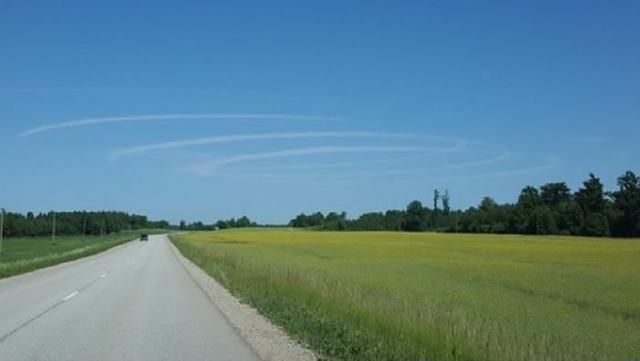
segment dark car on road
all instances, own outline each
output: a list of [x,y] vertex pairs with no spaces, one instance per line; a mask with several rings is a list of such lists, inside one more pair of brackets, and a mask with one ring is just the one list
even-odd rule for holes
[[148,241],[149,239],[149,238],[148,234],[142,234],[140,237],[140,241]]

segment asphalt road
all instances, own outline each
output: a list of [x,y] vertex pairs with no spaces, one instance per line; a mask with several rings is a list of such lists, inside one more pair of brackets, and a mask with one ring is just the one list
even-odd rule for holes
[[230,360],[251,361],[259,358],[228,323],[220,312],[188,276],[173,254],[166,236],[151,236],[148,242],[135,241],[101,254],[68,264],[0,281],[0,361],[45,360],[118,360],[172,360]]

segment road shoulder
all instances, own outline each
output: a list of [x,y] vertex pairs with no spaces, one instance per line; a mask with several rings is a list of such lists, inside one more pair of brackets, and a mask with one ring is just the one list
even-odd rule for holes
[[313,352],[299,344],[288,336],[283,330],[258,313],[254,308],[240,302],[228,291],[191,261],[182,255],[171,241],[170,245],[176,258],[191,278],[203,291],[233,326],[237,329],[239,333],[251,346],[261,359],[268,361],[314,361],[319,359]]

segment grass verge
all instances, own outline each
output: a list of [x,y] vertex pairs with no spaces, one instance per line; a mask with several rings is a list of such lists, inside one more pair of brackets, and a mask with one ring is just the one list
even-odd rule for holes
[[[4,278],[59,264],[95,254],[136,239],[142,231],[127,231],[102,237],[94,236],[65,236],[57,238],[54,245],[49,237],[8,238],[4,240],[3,251],[0,257],[0,278]],[[159,231],[152,231],[152,233],[162,233]]]
[[183,254],[220,282],[236,296],[249,304],[329,360],[638,360],[640,352],[640,274],[639,270],[640,243],[636,241],[561,237],[542,237],[351,232],[257,231],[250,230],[178,235],[171,238]]

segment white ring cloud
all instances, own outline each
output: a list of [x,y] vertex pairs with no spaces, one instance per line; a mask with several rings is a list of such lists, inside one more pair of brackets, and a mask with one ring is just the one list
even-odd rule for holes
[[[278,132],[251,134],[236,134],[176,140],[160,143],[140,145],[115,150],[110,153],[111,160],[115,161],[123,157],[144,154],[156,151],[198,146],[238,142],[250,142],[270,140],[321,139],[341,138],[395,139],[399,145],[371,144],[357,146],[341,145],[332,145],[278,150],[228,156],[193,165],[187,169],[199,175],[218,174],[217,170],[228,165],[262,160],[292,157],[300,157],[327,154],[370,153],[417,153],[412,155],[383,159],[371,159],[330,163],[294,165],[281,164],[262,166],[247,166],[244,170],[254,171],[253,176],[292,179],[345,178],[363,176],[397,175],[424,172],[436,169],[457,170],[483,166],[503,161],[511,157],[511,153],[506,149],[497,145],[472,141],[460,138],[428,136],[412,134],[359,131],[309,131],[305,132]],[[29,129],[20,134],[21,138],[41,133],[68,128],[117,123],[172,120],[274,120],[297,121],[336,121],[344,119],[337,117],[286,114],[238,113],[180,113],[176,114],[153,114],[90,118],[47,124]],[[462,158],[456,163],[444,164],[440,166],[416,166],[407,168],[383,169],[366,171],[361,168],[343,172],[307,174],[306,169],[328,169],[342,167],[356,168],[368,165],[397,162],[456,152],[484,153],[489,148],[491,154],[482,159],[464,162]],[[556,158],[549,158],[543,165],[484,173],[463,175],[459,174],[440,177],[428,177],[424,179],[476,178],[514,175],[541,171],[558,165],[560,161]],[[409,140],[445,142],[445,145],[434,146],[406,145]],[[232,167],[233,171],[242,171],[243,167]],[[252,175],[241,172],[236,175]],[[478,145],[483,148],[470,148]]]
[[[350,167],[417,159],[437,154],[442,154],[460,151],[470,145],[475,145],[493,148],[500,154],[473,162],[449,164],[438,167],[421,167],[413,169],[400,169],[372,172],[359,172],[341,173],[339,177],[346,177],[405,174],[434,169],[459,169],[475,167],[495,163],[510,157],[511,153],[504,148],[496,145],[457,138],[431,136],[397,133],[381,133],[361,131],[325,131],[320,132],[259,133],[255,134],[239,134],[176,140],[166,142],[142,145],[115,150],[110,155],[111,160],[116,161],[123,157],[144,154],[156,151],[198,146],[237,142],[247,142],[267,140],[314,138],[318,139],[331,138],[363,138],[428,140],[447,141],[454,145],[447,147],[383,147],[377,146],[355,147],[326,147],[306,148],[280,151],[238,155],[194,165],[188,168],[192,172],[201,175],[212,175],[213,170],[230,164],[266,159],[333,153],[361,153],[386,152],[419,152],[422,154],[389,159],[381,159],[321,164],[307,165],[288,165],[261,167],[252,167],[248,170],[273,171],[279,171],[327,168]],[[243,168],[234,168],[235,172]],[[258,173],[259,177],[266,173]]]
[[[234,171],[243,170],[256,171],[254,170],[265,171],[276,171],[299,170],[311,169],[332,168],[351,167],[396,162],[410,160],[415,160],[423,158],[427,155],[422,154],[420,155],[413,155],[400,157],[380,159],[357,161],[314,164],[288,165],[265,166],[261,166],[248,168],[234,167]],[[453,146],[450,151],[455,151]],[[445,151],[437,153],[446,153]]]
[[316,121],[336,121],[342,119],[337,117],[316,116],[304,115],[280,114],[223,113],[187,113],[183,114],[161,114],[139,115],[132,115],[112,117],[88,118],[58,123],[48,124],[26,130],[20,136],[25,137],[40,133],[59,129],[103,124],[127,122],[147,121],[168,120],[202,120],[233,119],[237,120],[241,119],[246,120],[283,120]]
[[237,155],[198,164],[189,167],[188,170],[200,175],[212,175],[214,170],[227,165],[237,163],[249,161],[298,156],[325,154],[346,153],[377,153],[420,152],[427,153],[434,152],[438,152],[440,148],[427,147],[397,146],[368,146],[350,147],[332,146],[330,147],[318,147],[290,149],[278,151]]
[[114,161],[126,156],[136,155],[154,151],[165,150],[188,147],[236,142],[244,142],[264,140],[291,139],[314,138],[355,138],[420,139],[443,140],[451,142],[457,142],[456,146],[448,148],[441,148],[443,152],[453,151],[461,148],[466,144],[466,140],[440,137],[429,137],[416,135],[396,133],[382,133],[358,131],[332,131],[328,132],[300,132],[278,133],[242,134],[199,138],[178,140],[160,143],[144,145],[114,150],[109,157]]
[[[506,148],[489,143],[473,142],[465,140],[460,140],[458,144],[449,148],[442,148],[437,152],[432,154],[443,154],[455,152],[463,150],[467,145],[477,145],[495,148],[500,153],[494,156],[472,162],[468,162],[451,164],[435,167],[422,167],[414,169],[395,170],[371,172],[365,172],[341,174],[346,177],[363,176],[388,175],[405,174],[414,173],[417,171],[422,171],[438,169],[462,169],[476,167],[496,163],[509,158],[513,155]],[[253,167],[249,170],[272,171],[280,171],[310,169],[346,167],[385,163],[420,159],[425,157],[425,154],[387,159],[381,159],[365,161],[330,163],[307,165],[290,165],[259,167]],[[238,171],[238,168],[233,169]]]
[[[431,168],[422,168],[400,169],[388,171],[376,172],[345,173],[335,174],[330,173],[309,175],[301,174],[286,174],[264,173],[242,174],[245,179],[270,179],[282,181],[311,181],[347,179],[356,177],[387,176],[413,174],[417,174],[432,169],[440,169],[436,167]],[[546,159],[543,164],[529,167],[517,168],[500,171],[484,173],[440,176],[431,176],[429,175],[421,176],[421,179],[435,181],[461,179],[478,179],[496,177],[512,176],[535,173],[551,169],[558,166],[562,163],[560,159],[556,157],[551,157]]]

